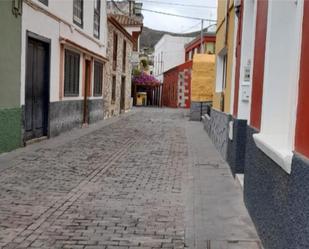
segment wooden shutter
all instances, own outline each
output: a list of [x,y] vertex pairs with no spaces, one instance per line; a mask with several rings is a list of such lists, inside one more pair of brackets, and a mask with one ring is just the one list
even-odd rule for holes
[[100,96],[102,95],[102,91],[103,73],[103,64],[99,62],[95,61],[94,64],[94,96]]
[[69,50],[65,50],[65,54],[64,83],[64,96],[78,96],[79,94],[79,90],[80,60],[80,55],[77,53],[73,52]]

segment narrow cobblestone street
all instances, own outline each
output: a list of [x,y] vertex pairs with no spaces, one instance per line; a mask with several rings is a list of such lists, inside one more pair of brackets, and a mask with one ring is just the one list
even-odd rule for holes
[[[230,248],[259,249],[259,241],[254,228],[242,202],[240,186],[233,179],[227,167],[207,139],[206,133],[202,133],[202,124],[195,122],[189,122],[185,111],[168,109],[139,109],[112,121],[105,121],[104,125],[73,131],[62,136],[35,144],[0,157],[0,248],[21,248],[128,249],[141,248],[145,249],[168,248],[208,248],[212,239],[216,240],[211,248]],[[215,201],[222,196],[228,200]],[[216,236],[220,228],[222,236]],[[214,171],[204,171],[207,167]]]

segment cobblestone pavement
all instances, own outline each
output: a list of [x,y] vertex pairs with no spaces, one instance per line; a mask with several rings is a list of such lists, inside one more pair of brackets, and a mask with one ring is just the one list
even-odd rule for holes
[[183,181],[187,156],[187,147],[184,127],[180,121],[184,115],[182,111],[178,112],[167,110],[162,111],[149,109],[125,117],[107,126],[63,144],[49,147],[31,149],[26,152],[20,151],[14,159],[10,162],[11,166],[1,171],[0,180],[0,248],[81,248],[85,249],[166,248],[184,248],[184,214]]
[[[218,178],[223,172],[196,171],[194,166],[197,160],[221,160],[208,140],[206,147],[201,146],[207,138],[199,123],[189,122],[184,110],[160,109],[139,109],[128,115],[126,114],[114,121],[103,121],[107,124],[95,128],[81,129],[63,135],[16,151],[0,157],[0,248],[21,248],[106,249],[158,249],[207,248],[210,239],[214,238],[211,249],[242,248],[247,249],[256,247],[230,247],[224,242],[225,236],[212,236],[213,233],[228,231],[228,239],[231,240],[231,229],[237,235],[237,239],[245,238],[244,243],[256,239],[256,234],[241,201],[241,191],[235,187],[229,172],[224,171],[229,178]],[[225,190],[224,188],[234,189],[234,201],[217,201],[218,205],[227,205],[225,209],[212,204]],[[203,193],[204,186],[207,175],[207,192]],[[238,215],[246,220],[245,224],[239,222]],[[249,227],[249,232],[242,232],[242,226]],[[199,149],[198,157],[191,151]],[[221,211],[234,213],[226,216]],[[227,186],[221,183],[227,179]],[[231,212],[227,206],[231,205]],[[211,224],[217,224],[216,228]]]

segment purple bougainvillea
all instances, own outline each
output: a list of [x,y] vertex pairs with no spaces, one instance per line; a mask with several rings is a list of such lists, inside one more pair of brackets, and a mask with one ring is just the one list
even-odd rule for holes
[[134,76],[132,81],[134,81],[132,82],[138,85],[149,85],[151,86],[160,85],[160,83],[154,76],[147,74],[144,72],[143,71],[140,75]]

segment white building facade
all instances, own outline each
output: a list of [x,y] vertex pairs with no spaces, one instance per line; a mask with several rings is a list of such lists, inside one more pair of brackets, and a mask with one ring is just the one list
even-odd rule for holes
[[55,136],[66,130],[103,119],[103,90],[107,45],[107,23],[106,0],[91,0],[87,1],[77,0],[58,1],[44,0],[23,0],[22,25],[21,82],[21,104],[23,111],[23,140],[25,141],[43,136]]
[[195,38],[193,37],[185,37],[173,36],[166,34],[156,43],[154,50],[154,76],[161,82],[163,82],[163,74],[170,69],[185,62],[185,45],[190,42]]

